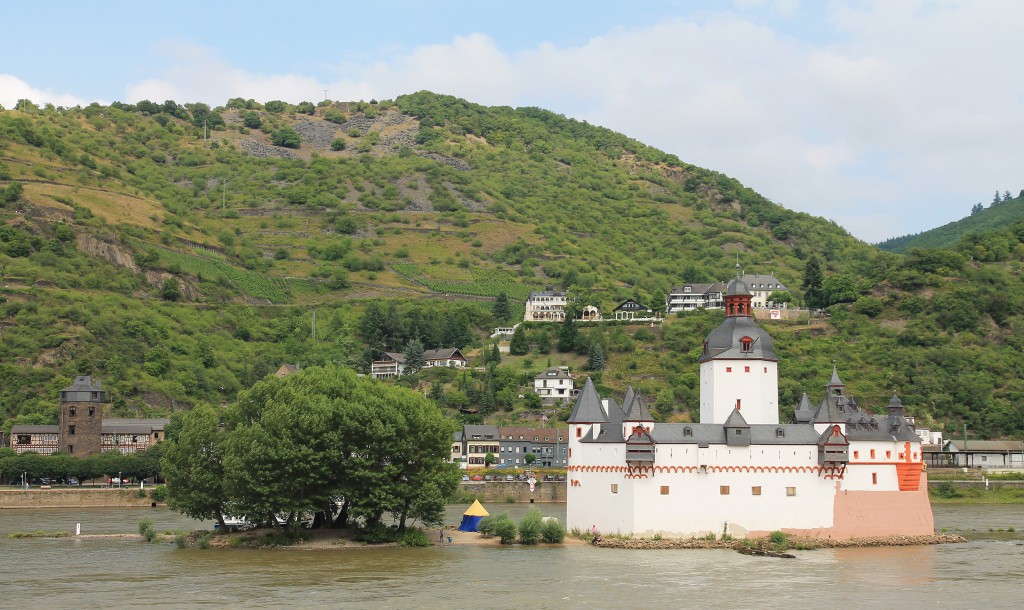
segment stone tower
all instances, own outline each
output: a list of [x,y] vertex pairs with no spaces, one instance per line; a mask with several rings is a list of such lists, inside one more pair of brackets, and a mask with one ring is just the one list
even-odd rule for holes
[[59,452],[81,456],[101,453],[101,438],[103,415],[103,404],[106,400],[105,392],[101,389],[99,381],[94,382],[90,376],[78,376],[72,385],[60,392]]

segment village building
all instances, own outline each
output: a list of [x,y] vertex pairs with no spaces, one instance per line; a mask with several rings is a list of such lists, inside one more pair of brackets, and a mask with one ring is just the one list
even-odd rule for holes
[[1024,441],[1016,440],[1003,441],[954,439],[945,443],[940,454],[930,454],[929,465],[975,468],[1024,468]]
[[298,364],[282,364],[279,368],[274,374],[275,377],[280,378],[299,371],[301,366]]
[[17,454],[32,452],[50,456],[58,452],[70,455],[85,456],[111,451],[129,454],[144,450],[164,440],[164,429],[169,419],[139,419],[105,418],[102,410],[107,397],[99,381],[87,376],[78,376],[71,385],[60,392],[59,425],[16,425],[11,428],[10,446]]
[[[424,368],[438,367],[464,368],[468,361],[458,348],[424,350]],[[371,377],[381,379],[402,376],[405,372],[405,354],[396,352],[385,352],[384,357],[371,363]]]
[[567,303],[566,292],[547,291],[533,292],[529,295],[525,306],[524,321],[562,321],[565,317],[565,308]]
[[613,309],[613,318],[618,321],[636,321],[640,322],[657,321],[661,319],[655,311],[650,308],[645,306],[633,299],[627,299]]
[[543,404],[550,405],[575,399],[577,392],[574,386],[574,381],[568,372],[568,367],[553,367],[547,369],[534,378],[534,392],[540,396]]
[[[498,428],[500,440],[500,449],[497,458],[498,465],[514,468],[539,467],[565,467],[567,463],[568,445],[567,429],[503,426]],[[527,455],[533,455],[533,462],[527,462]]]
[[[666,298],[666,315],[699,309],[721,309],[725,308],[724,292],[727,286],[723,281],[712,283],[694,283],[686,284],[673,288]],[[752,307],[757,309],[770,308],[786,309],[788,305],[784,303],[775,304],[768,300],[768,296],[774,291],[785,292],[789,289],[772,275],[754,274],[746,274],[739,277],[747,287],[752,297],[751,302]]]
[[869,414],[857,404],[835,370],[817,407],[805,395],[791,423],[779,423],[777,358],[770,335],[754,323],[751,291],[739,276],[728,284],[724,295],[725,321],[707,336],[700,362],[700,423],[655,423],[641,394],[628,390],[621,407],[612,398],[602,399],[588,378],[569,417],[567,527],[629,535],[685,537],[727,534],[738,537],[762,536],[776,530],[798,535],[842,538],[935,533],[920,440],[905,417],[900,399],[893,397],[882,416]]
[[454,434],[450,455],[450,461],[459,464],[461,468],[469,470],[486,468],[486,457],[488,453],[492,454],[496,460],[500,452],[500,435],[497,427],[493,425],[466,425],[463,429]]

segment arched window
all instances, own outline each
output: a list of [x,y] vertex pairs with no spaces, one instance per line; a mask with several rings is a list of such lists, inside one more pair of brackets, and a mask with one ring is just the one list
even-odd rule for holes
[[741,351],[745,353],[751,352],[752,350],[753,339],[749,336],[745,336],[740,339]]

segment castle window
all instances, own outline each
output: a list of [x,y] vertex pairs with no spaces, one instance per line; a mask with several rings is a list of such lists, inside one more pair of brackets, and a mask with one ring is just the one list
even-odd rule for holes
[[68,445],[68,452],[69,454],[73,454],[74,452],[74,445]]
[[18,434],[17,437],[17,444],[22,445],[27,445],[31,444],[31,434]]
[[577,438],[581,438],[582,434],[582,427],[578,426],[576,430],[576,436]]
[[76,426],[71,424],[68,428],[68,434],[71,435],[75,435],[76,433]]
[[760,496],[761,494],[761,487],[759,486],[753,486],[751,489],[751,494],[754,496]]
[[871,459],[875,459],[876,455],[875,449],[871,449],[870,452],[870,457]]
[[669,486],[661,486],[660,489],[660,494],[663,495],[669,495]]
[[786,495],[790,497],[795,496],[796,496],[796,487],[787,487],[786,490]]
[[722,485],[724,486],[720,486],[720,495],[729,495],[730,493],[730,487],[726,485]]
[[886,453],[886,459],[891,459],[891,454],[892,454],[891,450],[887,450]]
[[684,428],[684,437],[692,437],[692,428],[688,427]]
[[76,415],[76,408],[74,407],[70,407],[68,411],[69,418],[70,417],[75,417]]
[[95,415],[95,411],[96,411],[95,407],[89,407],[88,410],[88,415],[91,417]]
[[859,459],[859,451],[854,451],[853,454],[854,459]]
[[726,367],[726,371],[727,373],[731,373],[732,371],[732,367]]
[[618,492],[618,484],[612,484],[611,483],[610,488],[612,494],[617,494]]
[[753,339],[748,336],[745,336],[740,339],[741,351],[748,353],[752,351],[752,347]]
[[785,433],[784,429],[780,428],[779,427],[776,431],[776,438],[783,438],[785,437]]
[[744,372],[747,373],[751,372],[750,371],[750,367],[749,366],[745,366],[744,368]]
[[877,485],[878,482],[877,477],[877,473],[872,472],[872,483],[873,485]]

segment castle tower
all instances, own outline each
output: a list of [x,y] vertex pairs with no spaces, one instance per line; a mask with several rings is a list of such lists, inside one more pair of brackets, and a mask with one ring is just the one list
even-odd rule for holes
[[770,336],[754,322],[751,302],[752,296],[744,282],[738,276],[728,284],[725,297],[726,317],[722,324],[708,335],[700,359],[700,423],[724,424],[734,410],[738,410],[748,424],[779,424],[777,359]]
[[60,392],[59,452],[80,456],[85,456],[100,453],[103,415],[103,404],[106,399],[105,391],[101,389],[99,381],[94,382],[90,376],[78,376],[72,385]]
[[573,464],[574,457],[578,457],[580,440],[591,433],[596,437],[601,432],[601,424],[607,423],[609,419],[601,400],[591,379],[588,377],[582,390],[578,396],[567,422],[569,426],[568,448],[569,452],[569,465]]

